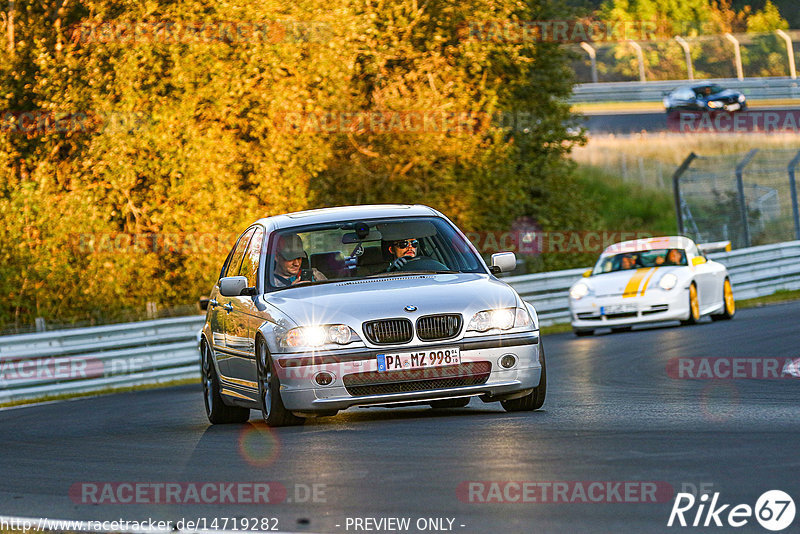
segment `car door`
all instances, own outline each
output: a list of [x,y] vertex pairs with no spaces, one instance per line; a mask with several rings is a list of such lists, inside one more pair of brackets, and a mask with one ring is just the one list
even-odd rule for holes
[[716,270],[713,263],[709,263],[705,257],[699,253],[699,250],[694,246],[687,250],[690,265],[694,268],[694,279],[696,282],[698,294],[698,300],[701,311],[713,304],[715,300]]
[[[217,289],[216,294],[216,302],[210,302],[210,304],[216,312],[216,319],[222,332],[224,345],[218,352],[218,365],[221,373],[225,376],[229,376],[230,370],[229,362],[232,355],[232,346],[236,340],[231,341],[231,320],[230,315],[233,309],[233,297],[227,297],[220,294]],[[256,227],[251,227],[240,236],[223,273],[223,277],[236,276],[238,273],[244,256],[251,237]]]
[[[228,317],[228,349],[230,354],[229,371],[232,377],[243,381],[255,388],[257,379],[255,360],[255,332],[264,321],[264,317],[257,307],[257,295],[243,295],[231,298],[232,309]],[[256,288],[256,293],[262,292],[263,288],[258,276],[259,266],[265,235],[264,227],[257,226],[254,230],[247,249],[238,272],[238,276],[245,276],[248,281],[248,287]]]

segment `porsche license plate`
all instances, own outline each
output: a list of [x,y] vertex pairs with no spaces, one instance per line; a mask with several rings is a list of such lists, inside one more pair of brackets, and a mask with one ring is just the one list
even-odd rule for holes
[[731,104],[724,107],[728,111],[736,111],[740,109],[741,105],[737,103],[733,103],[735,104]]
[[398,370],[414,369],[461,364],[459,347],[432,350],[423,350],[410,352],[379,354],[377,356],[377,367],[379,372]]
[[621,305],[613,305],[601,307],[601,315],[607,315],[623,313],[634,313],[637,311],[637,307],[634,305],[623,304]]

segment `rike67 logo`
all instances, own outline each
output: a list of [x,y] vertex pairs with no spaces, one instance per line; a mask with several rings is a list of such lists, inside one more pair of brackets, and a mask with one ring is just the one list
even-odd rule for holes
[[667,525],[671,527],[676,522],[681,526],[706,527],[713,526],[722,527],[726,522],[728,527],[741,527],[747,524],[753,516],[762,527],[771,531],[781,531],[791,525],[795,517],[795,504],[792,498],[786,493],[780,490],[771,490],[762,494],[755,503],[755,507],[745,504],[732,505],[719,503],[720,493],[715,491],[709,502],[709,494],[703,494],[697,499],[690,493],[677,493]]

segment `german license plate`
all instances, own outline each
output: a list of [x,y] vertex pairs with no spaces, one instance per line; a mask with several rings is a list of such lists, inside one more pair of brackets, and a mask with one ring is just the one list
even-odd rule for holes
[[379,354],[377,356],[377,366],[379,372],[446,366],[447,365],[456,365],[461,363],[459,348],[456,347],[452,348],[447,348],[431,350],[423,350],[410,352]]
[[736,111],[740,109],[741,105],[737,103],[733,103],[735,104],[731,104],[724,107],[728,111]]
[[601,307],[600,311],[602,315],[607,315],[623,313],[634,313],[637,311],[637,307],[635,305],[623,304],[621,305],[613,305]]

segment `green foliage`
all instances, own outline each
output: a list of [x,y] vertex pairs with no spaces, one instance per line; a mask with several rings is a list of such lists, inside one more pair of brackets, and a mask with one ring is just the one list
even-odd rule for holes
[[[209,289],[236,233],[257,217],[322,206],[384,202],[425,203],[444,211],[466,230],[503,230],[519,217],[531,216],[545,228],[583,228],[583,205],[574,195],[577,185],[564,156],[582,137],[571,133],[568,97],[572,83],[566,52],[556,45],[466,39],[462,30],[466,21],[562,19],[569,15],[553,0],[483,2],[476,0],[421,3],[414,0],[371,1],[217,2],[197,0],[175,3],[93,0],[78,3],[48,0],[15,5],[13,47],[0,56],[0,98],[6,110],[71,115],[83,127],[0,131],[0,147],[0,289],[11,304],[0,310],[0,325],[30,325],[34,317],[104,321],[152,301],[163,307],[192,303]],[[489,121],[473,132],[298,131],[284,125],[286,115],[359,111],[506,114],[523,117],[524,127],[510,128]],[[270,32],[211,40],[178,38],[197,25],[222,21],[262,24]],[[125,245],[125,236],[155,236],[159,246],[143,249]],[[135,22],[162,24],[156,38],[137,38]],[[193,237],[210,231],[212,238],[199,249]],[[130,30],[113,37],[108,22]],[[0,8],[8,13],[11,4],[0,1]]]

